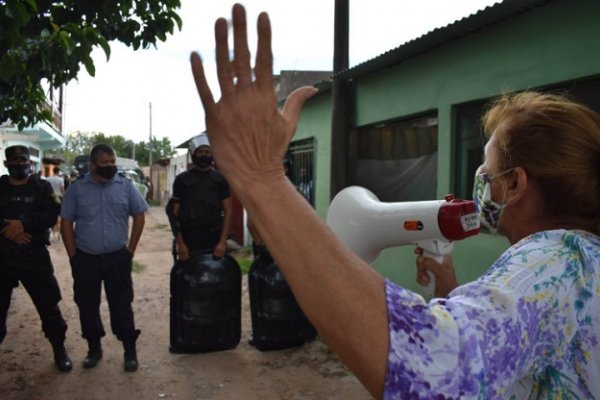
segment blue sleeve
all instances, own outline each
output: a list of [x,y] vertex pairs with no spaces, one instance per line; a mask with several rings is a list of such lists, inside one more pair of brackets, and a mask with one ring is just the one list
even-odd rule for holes
[[147,203],[133,184],[129,179],[125,179],[126,185],[128,186],[129,198],[129,203],[130,215],[136,215],[145,212],[149,208]]
[[77,200],[77,193],[80,183],[75,181],[64,194],[61,204],[61,218],[70,221],[75,221],[76,216]]

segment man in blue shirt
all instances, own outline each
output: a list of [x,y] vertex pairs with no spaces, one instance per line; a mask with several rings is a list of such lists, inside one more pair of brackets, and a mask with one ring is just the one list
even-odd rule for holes
[[[144,227],[147,204],[130,180],[116,173],[116,154],[113,148],[105,144],[96,144],[90,152],[90,170],[85,176],[73,183],[63,198],[61,214],[61,231],[65,247],[70,260],[74,282],[74,297],[79,309],[82,335],[88,342],[89,350],[83,364],[84,368],[94,368],[102,357],[101,339],[105,334],[100,314],[101,286],[103,281],[110,312],[112,333],[124,344],[124,367],[126,371],[136,371],[138,366],[135,342],[140,333],[135,327],[132,307],[133,289],[131,272],[133,256]],[[133,220],[130,237],[128,241],[128,224],[130,215]]]

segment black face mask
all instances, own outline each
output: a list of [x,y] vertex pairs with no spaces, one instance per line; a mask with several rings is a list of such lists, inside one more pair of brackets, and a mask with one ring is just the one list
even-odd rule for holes
[[108,180],[112,179],[115,175],[117,171],[117,167],[114,165],[109,165],[107,166],[97,166],[96,169],[96,173],[103,178]]
[[19,164],[15,165],[8,165],[7,167],[10,177],[14,178],[15,179],[23,179],[27,177],[29,175],[30,171],[30,165],[28,164]]
[[212,162],[212,158],[213,157],[204,155],[202,156],[193,156],[192,159],[193,163],[200,168],[206,168],[210,166]]

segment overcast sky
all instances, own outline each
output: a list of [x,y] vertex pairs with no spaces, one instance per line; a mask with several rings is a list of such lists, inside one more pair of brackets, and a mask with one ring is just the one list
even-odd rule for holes
[[[219,98],[214,69],[214,21],[219,17],[230,18],[232,2],[216,1],[182,0],[182,7],[178,13],[183,21],[183,27],[155,49],[134,51],[118,43],[111,43],[112,54],[108,63],[102,50],[96,50],[93,55],[96,66],[96,76],[92,79],[82,67],[79,79],[69,84],[66,92],[65,131],[101,132],[107,135],[120,135],[137,141],[148,140],[150,133],[150,114],[152,118],[152,136],[158,138],[169,137],[173,145],[177,145],[203,130],[204,124],[202,108],[194,86],[189,63],[189,53],[194,49],[202,55],[215,97]],[[366,61],[438,27],[442,27],[499,1],[494,0],[350,0],[350,66]],[[254,53],[256,43],[255,26],[257,15],[262,11],[269,12],[273,34],[274,71],[287,70],[328,70],[332,69],[334,6],[334,0],[248,0],[242,2],[246,8],[249,22],[250,48]]]

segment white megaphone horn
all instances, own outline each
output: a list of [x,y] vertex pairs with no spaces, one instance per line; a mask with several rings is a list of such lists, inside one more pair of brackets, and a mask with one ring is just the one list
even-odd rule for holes
[[[339,239],[348,247],[368,263],[375,261],[381,251],[387,248],[411,244],[417,245],[423,249],[423,255],[441,262],[444,254],[449,254],[453,248],[453,241],[461,240],[480,232],[480,223],[473,201],[462,200],[449,195],[443,200],[386,203],[380,202],[376,195],[363,187],[351,186],[340,191],[331,202],[327,217],[327,223]],[[429,296],[434,294],[434,276],[430,273],[430,283],[425,290]]]

